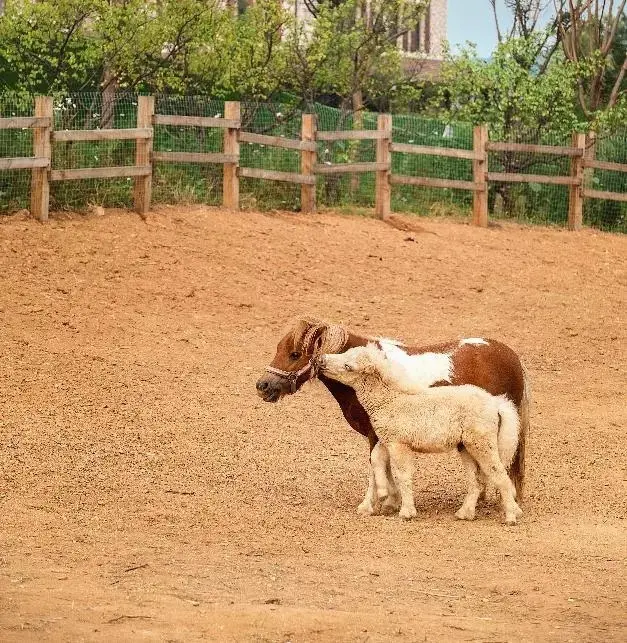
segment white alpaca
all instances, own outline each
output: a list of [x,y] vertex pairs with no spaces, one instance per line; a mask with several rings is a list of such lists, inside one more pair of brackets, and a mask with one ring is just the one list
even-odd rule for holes
[[401,494],[400,516],[409,520],[417,514],[413,498],[413,452],[435,453],[458,449],[466,471],[468,490],[462,506],[456,513],[457,519],[474,520],[476,504],[482,489],[478,471],[499,490],[507,524],[515,524],[522,512],[515,500],[515,489],[506,471],[513,458],[518,444],[519,418],[514,404],[503,396],[495,397],[477,386],[468,385],[431,388],[417,385],[415,379],[408,381],[407,373],[402,364],[386,358],[385,352],[371,344],[365,347],[353,348],[341,354],[327,354],[320,359],[320,367],[325,376],[335,379],[353,388],[360,402],[368,414],[376,434],[389,451],[393,476]]

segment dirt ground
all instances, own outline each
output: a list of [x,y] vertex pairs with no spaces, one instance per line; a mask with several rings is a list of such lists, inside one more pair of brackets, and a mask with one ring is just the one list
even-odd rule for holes
[[[0,379],[0,641],[491,641],[626,641],[626,362],[627,238],[587,230],[579,233],[505,225],[484,230],[448,221],[420,220],[423,231],[402,231],[370,219],[348,216],[229,213],[216,209],[162,207],[143,220],[129,212],[109,211],[103,216],[56,216],[46,225],[14,217],[0,221],[2,352]],[[255,394],[255,380],[272,357],[286,320],[298,313],[316,314],[368,332],[420,342],[479,335],[501,339],[520,353],[531,371],[535,397],[524,517],[518,527],[506,528],[497,505],[485,504],[472,524],[453,519],[464,492],[461,466],[454,454],[420,457],[416,482],[417,519],[405,524],[397,517],[360,517],[354,512],[366,488],[367,446],[347,425],[329,394],[316,383],[276,405],[263,403]]]

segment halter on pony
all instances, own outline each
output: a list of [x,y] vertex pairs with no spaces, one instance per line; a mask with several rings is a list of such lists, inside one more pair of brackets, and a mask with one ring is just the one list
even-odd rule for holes
[[[344,326],[338,325],[329,325],[325,326],[317,325],[312,325],[304,335],[302,341],[302,348],[305,353],[311,352],[311,356],[306,365],[297,371],[286,371],[270,366],[266,367],[266,371],[287,380],[290,386],[290,393],[295,393],[297,389],[297,384],[298,378],[311,370],[311,375],[308,379],[315,378],[318,370],[317,363],[319,356],[325,353],[333,353],[340,352],[344,347],[348,339],[348,332]],[[322,329],[322,333],[316,338],[316,334]]]

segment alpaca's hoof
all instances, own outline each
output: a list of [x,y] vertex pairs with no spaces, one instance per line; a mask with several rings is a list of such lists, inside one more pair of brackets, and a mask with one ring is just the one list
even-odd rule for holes
[[475,510],[473,509],[462,506],[455,514],[455,517],[460,520],[467,520],[472,521],[475,517]]
[[407,520],[411,520],[417,516],[417,510],[413,507],[401,507],[399,514],[400,518]]
[[363,501],[357,508],[357,513],[361,515],[373,515],[374,513],[374,508],[371,502],[369,502]]
[[505,519],[506,525],[513,525],[517,524],[517,519],[521,517],[523,512],[517,505],[516,508],[511,511],[506,513]]

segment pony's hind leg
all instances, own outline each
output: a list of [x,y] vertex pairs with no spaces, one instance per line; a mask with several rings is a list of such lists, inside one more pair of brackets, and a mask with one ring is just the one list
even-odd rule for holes
[[411,519],[417,515],[413,495],[413,484],[414,456],[410,448],[406,445],[399,442],[393,442],[388,445],[392,474],[399,490],[401,498],[401,505],[399,513],[400,518]]
[[495,437],[486,436],[484,430],[474,434],[469,441],[464,441],[464,446],[477,462],[488,481],[496,487],[500,494],[505,514],[505,522],[510,525],[516,524],[518,518],[522,515],[522,511],[516,502],[514,487],[500,458]]
[[470,454],[464,449],[459,452],[465,471],[467,483],[467,494],[460,509],[454,515],[461,520],[474,520],[477,501],[483,489],[479,477],[479,470],[476,462]]

